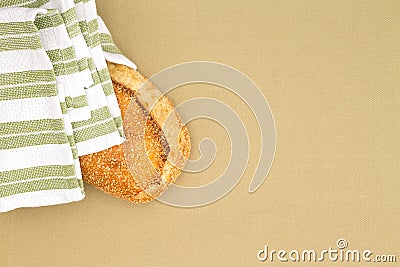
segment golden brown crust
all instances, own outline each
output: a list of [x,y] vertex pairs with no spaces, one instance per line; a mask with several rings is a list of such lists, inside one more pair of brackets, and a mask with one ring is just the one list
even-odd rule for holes
[[[168,98],[162,95],[154,86],[138,89],[148,80],[138,72],[123,65],[107,62],[115,91],[124,121],[124,127],[128,140],[133,146],[144,140],[147,158],[141,158],[137,155],[126,150],[127,145],[119,145],[103,151],[80,157],[82,172],[84,180],[105,192],[126,200],[137,203],[148,202],[158,196],[167,189],[169,183],[174,182],[181,172],[186,159],[190,152],[190,139],[188,131]],[[152,173],[144,177],[137,175],[133,177],[138,169],[132,169],[146,164],[150,159]],[[145,127],[144,136],[131,136],[130,127],[134,127],[142,120]],[[135,114],[135,121],[125,121],[128,109]],[[155,104],[154,99],[159,97],[160,101]],[[155,107],[150,111],[151,106]],[[171,112],[172,116],[168,116]]]
[[110,62],[107,62],[108,69],[111,77],[114,82],[119,84],[126,88],[135,92],[143,83],[147,81],[147,79],[137,71],[124,65],[114,63]]

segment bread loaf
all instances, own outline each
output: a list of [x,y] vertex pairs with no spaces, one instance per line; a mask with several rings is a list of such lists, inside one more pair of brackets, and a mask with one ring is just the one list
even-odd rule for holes
[[106,150],[80,157],[81,167],[84,181],[107,193],[128,201],[136,203],[148,202],[157,197],[165,191],[170,183],[173,183],[180,174],[190,151],[190,139],[188,131],[179,116],[175,111],[171,101],[156,88],[142,75],[137,71],[124,65],[108,62],[107,63],[124,122],[124,131],[127,139],[124,144],[112,147]]

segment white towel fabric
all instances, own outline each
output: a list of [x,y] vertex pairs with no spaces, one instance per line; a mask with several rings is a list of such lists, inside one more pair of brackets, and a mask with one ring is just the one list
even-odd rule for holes
[[[61,14],[74,47],[79,69],[82,77],[83,85],[86,89],[93,85],[93,81],[90,69],[89,68],[88,59],[90,58],[90,54],[89,50],[79,26],[75,7],[74,0],[47,0],[48,2],[42,5],[41,8],[52,9],[57,9]],[[36,6],[39,4],[34,4]]]
[[83,185],[78,156],[94,153],[121,144],[124,140],[122,121],[120,111],[107,68],[105,58],[110,61],[126,65],[136,69],[136,65],[124,56],[114,44],[112,38],[102,20],[98,17],[94,0],[0,0],[0,213],[20,207],[32,207],[65,203],[81,200],[84,196]]
[[[0,3],[0,7],[7,6],[21,6],[33,8],[56,8],[62,15],[68,33],[72,41],[80,70],[85,69],[80,73],[85,73],[89,68],[92,81],[85,91],[88,103],[91,110],[90,119],[83,118],[79,121],[71,120],[74,134],[74,138],[79,156],[90,154],[121,144],[125,140],[123,134],[122,120],[119,108],[113,89],[107,68],[96,70],[95,61],[99,63],[103,60],[103,67],[106,66],[104,55],[95,52],[92,56],[91,50],[94,46],[93,39],[88,37],[87,25],[85,21],[78,20],[77,8],[80,4],[80,1],[66,0],[21,0],[15,1],[9,0]],[[84,68],[86,63],[88,68]],[[96,10],[93,11],[96,15]]]
[[0,10],[0,154],[0,213],[21,207],[31,207],[58,204],[81,200],[84,196],[75,171],[73,155],[64,126],[63,117],[59,100],[53,66],[42,45],[38,31],[34,24],[35,15],[47,13],[45,9],[4,8]]
[[35,21],[35,24],[39,30],[39,32],[43,46],[52,62],[55,73],[57,77],[57,82],[64,91],[65,98],[62,102],[66,107],[71,121],[78,121],[90,119],[91,115],[85,91],[79,70],[73,45],[71,40],[67,32],[66,27],[60,14],[56,9],[49,9],[47,14],[38,16]]
[[[63,116],[63,120],[65,129],[71,148],[75,164],[75,170],[79,185],[83,188],[83,184],[81,171],[76,144],[73,134],[72,121],[78,121],[84,119],[90,119],[91,115],[83,85],[75,57],[75,53],[69,53],[73,49],[71,40],[68,34],[61,15],[56,9],[50,9],[46,14],[38,15],[34,23],[38,29],[42,44],[53,65],[57,86],[58,95]],[[77,102],[76,100],[81,98],[82,90],[85,98],[81,99],[83,106],[80,108],[76,106]],[[68,99],[71,99],[71,103],[68,103]],[[72,94],[75,90],[76,95]]]
[[95,0],[75,0],[75,5],[79,22],[86,41],[88,45],[93,61],[89,62],[92,72],[92,74],[97,76],[105,94],[109,109],[121,137],[124,137],[123,132],[122,119],[121,114],[108,71],[100,40],[99,28],[97,20],[97,14]]
[[[75,47],[69,47],[61,50],[62,54],[56,53],[48,53],[52,61],[69,61],[69,64],[62,64],[70,69],[68,70],[75,72],[76,66],[71,66],[78,64],[78,66],[80,73],[79,83],[75,82],[80,86],[70,86],[65,88],[66,92],[66,103],[69,108],[70,117],[72,121],[78,121],[88,119],[91,117],[90,111],[84,90],[84,87],[93,84],[87,62],[87,58],[81,58],[85,56],[89,58],[90,54],[81,34],[81,40],[78,35],[76,38],[71,38],[69,42],[81,44],[79,49],[75,49]],[[69,1],[62,1],[54,0],[56,1],[44,0],[19,0],[17,1],[9,0],[0,2],[0,7],[19,7],[44,8],[49,9],[53,8],[58,10],[58,8],[63,11],[70,7],[74,10],[73,5],[73,0]],[[74,19],[70,12],[65,12],[61,14],[67,19]],[[75,29],[79,30],[79,26],[76,25]],[[51,25],[46,25],[46,27],[51,28]],[[71,34],[76,32],[71,29]],[[59,28],[66,25],[57,26]],[[70,62],[74,59],[75,62]]]

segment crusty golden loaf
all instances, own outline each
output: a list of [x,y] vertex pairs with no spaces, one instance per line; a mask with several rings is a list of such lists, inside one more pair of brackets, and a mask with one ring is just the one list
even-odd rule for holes
[[[174,182],[179,175],[190,152],[190,139],[188,131],[168,98],[162,95],[160,91],[149,83],[146,83],[147,79],[135,70],[123,65],[107,62],[108,67],[124,122],[124,129],[127,140],[124,144],[112,147],[103,151],[80,157],[82,172],[84,181],[107,193],[132,202],[139,203],[150,201],[165,191],[170,183]],[[140,127],[144,129],[143,134],[137,132]]]

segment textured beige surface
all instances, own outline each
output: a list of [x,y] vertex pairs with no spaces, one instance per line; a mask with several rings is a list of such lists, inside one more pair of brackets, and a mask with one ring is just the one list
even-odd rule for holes
[[[396,1],[231,1],[140,1],[134,0],[114,1],[98,0],[99,10],[121,50],[134,60],[143,74],[149,76],[173,64],[194,60],[212,60],[233,66],[248,74],[259,86],[268,100],[275,117],[277,132],[277,150],[275,160],[267,180],[255,194],[247,193],[257,157],[257,129],[250,112],[240,100],[218,87],[201,85],[181,87],[169,95],[175,104],[195,96],[210,96],[222,99],[241,115],[250,133],[251,162],[240,183],[230,194],[212,205],[195,209],[174,208],[155,202],[137,206],[106,195],[90,186],[86,186],[87,198],[82,202],[49,208],[23,209],[0,215],[0,266],[23,266],[314,266],[309,263],[301,264],[258,263],[255,253],[266,244],[278,249],[322,249],[333,246],[338,238],[345,237],[353,249],[370,249],[380,253],[397,254],[400,261],[400,166],[399,162],[400,140],[400,36],[399,25],[400,3]],[[212,122],[199,120],[189,124],[195,159],[197,143],[204,137],[214,138],[219,148],[215,164],[202,174],[191,175],[183,174],[178,183],[189,185],[205,184],[224,169],[229,152],[225,131]],[[338,263],[334,266],[367,266],[363,265]],[[368,266],[397,266],[398,264],[372,264]],[[333,266],[329,261],[316,266]]]

